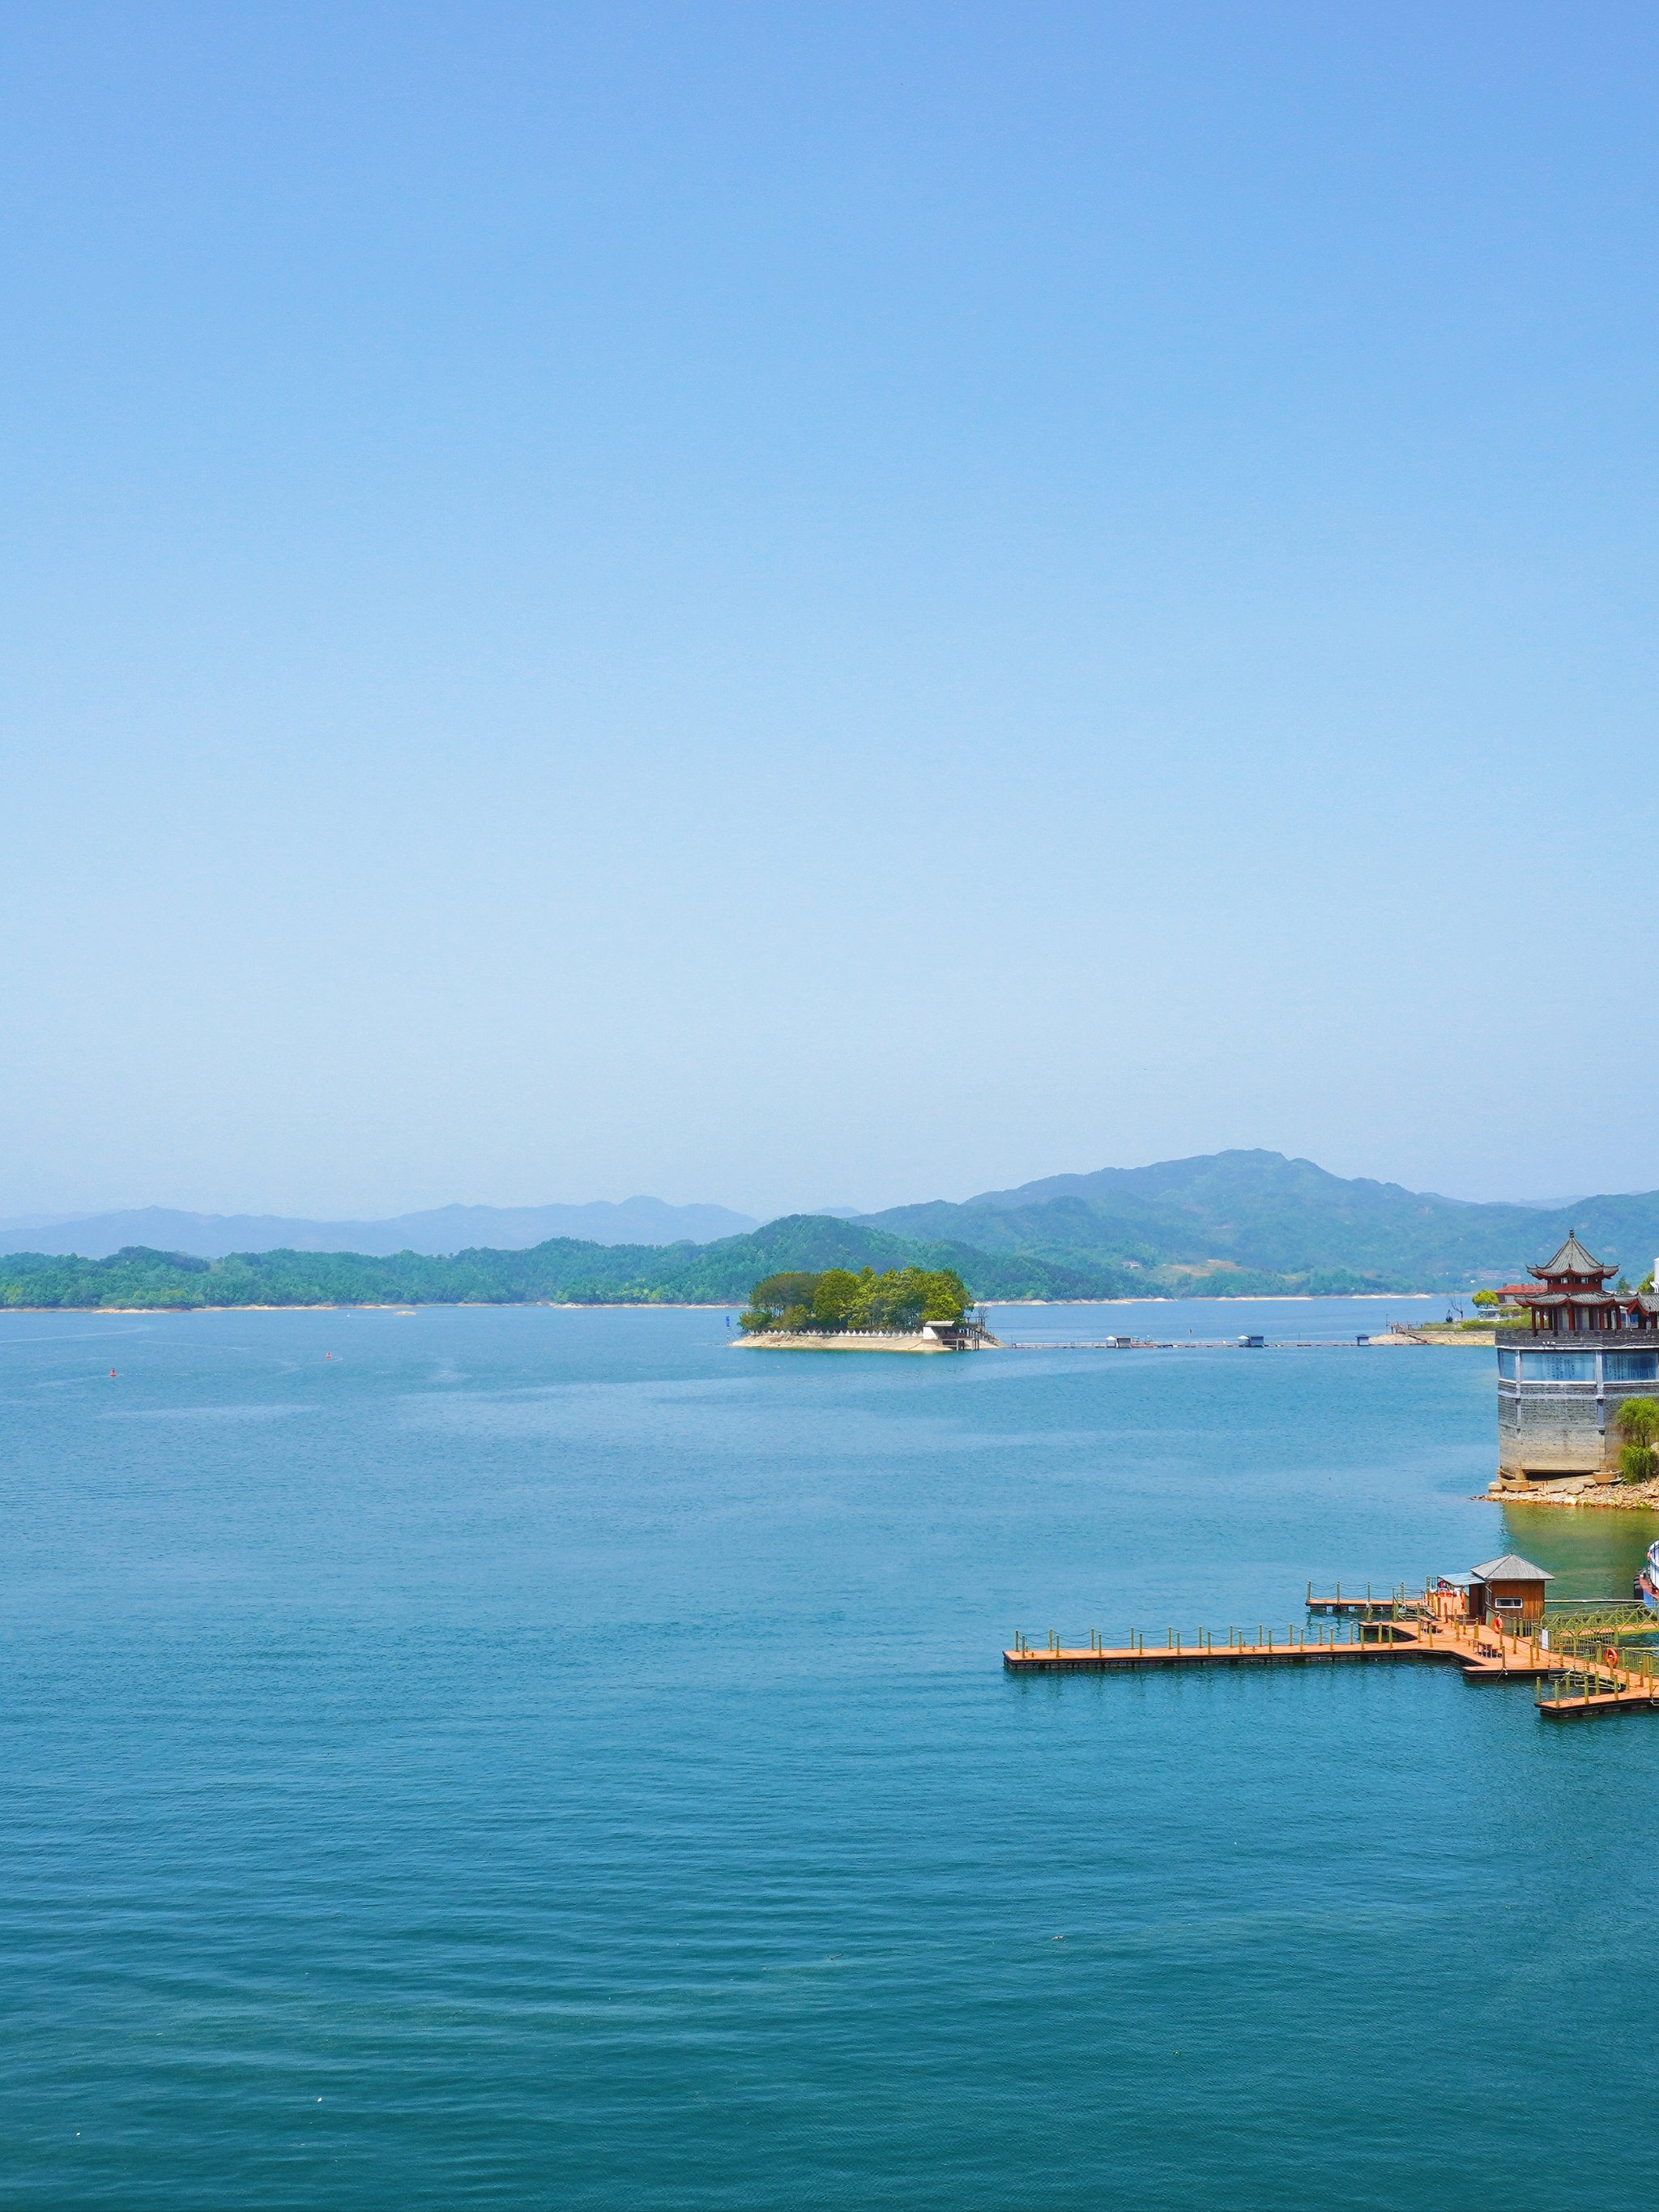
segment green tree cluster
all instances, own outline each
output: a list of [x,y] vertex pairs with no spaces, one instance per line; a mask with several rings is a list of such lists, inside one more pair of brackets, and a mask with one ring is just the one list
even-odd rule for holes
[[903,1267],[879,1273],[867,1265],[858,1272],[836,1267],[820,1273],[782,1272],[756,1283],[739,1322],[745,1332],[834,1333],[853,1329],[911,1333],[927,1322],[957,1322],[970,1309],[974,1299],[955,1270]]
[[1659,1400],[1648,1396],[1637,1396],[1625,1401],[1616,1416],[1618,1427],[1626,1440],[1619,1455],[1621,1479],[1631,1485],[1650,1481],[1659,1471],[1659,1454],[1653,1449],[1659,1437]]
[[977,1297],[1060,1299],[1114,1293],[1089,1275],[1025,1255],[980,1253],[953,1245],[923,1245],[830,1217],[788,1217],[759,1231],[702,1246],[611,1247],[561,1238],[524,1250],[473,1249],[445,1257],[404,1253],[386,1256],[276,1250],[209,1260],[133,1246],[104,1259],[21,1253],[0,1256],[0,1309],[168,1309],[365,1304],[551,1303],[738,1304],[756,1281],[781,1269],[803,1271],[814,1285],[823,1273],[950,1273]]

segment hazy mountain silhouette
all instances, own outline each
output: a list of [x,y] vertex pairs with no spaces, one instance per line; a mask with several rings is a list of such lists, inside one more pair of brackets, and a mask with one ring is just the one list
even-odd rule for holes
[[404,1250],[428,1255],[450,1255],[467,1249],[525,1249],[558,1237],[602,1245],[662,1246],[679,1242],[704,1243],[748,1232],[758,1225],[751,1217],[714,1205],[672,1206],[653,1197],[638,1197],[623,1201],[511,1208],[455,1205],[377,1221],[327,1221],[263,1216],[222,1216],[148,1207],[52,1223],[0,1224],[0,1252],[73,1253],[87,1258],[102,1258],[132,1245],[208,1258],[278,1249],[388,1255]]
[[[1366,1178],[1341,1179],[1306,1161],[1263,1150],[1238,1150],[1131,1169],[1051,1176],[958,1202],[938,1200],[853,1217],[858,1226],[933,1249],[1042,1262],[1076,1295],[1207,1291],[1466,1289],[1514,1279],[1575,1229],[1598,1255],[1640,1281],[1659,1253],[1659,1192],[1586,1197],[1564,1203],[1468,1203]],[[753,1218],[714,1205],[678,1206],[646,1196],[623,1202],[519,1208],[453,1206],[379,1221],[317,1221],[272,1217],[199,1215],[153,1207],[52,1224],[13,1223],[0,1230],[0,1251],[106,1256],[132,1246],[203,1258],[276,1251],[441,1256],[472,1250],[524,1251],[557,1238],[599,1248],[711,1245],[756,1231]],[[847,1222],[841,1208],[832,1214],[788,1217],[822,1265],[843,1264],[826,1222]]]

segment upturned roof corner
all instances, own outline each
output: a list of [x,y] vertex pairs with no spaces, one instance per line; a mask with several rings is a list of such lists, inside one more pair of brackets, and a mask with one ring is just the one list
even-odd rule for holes
[[1616,1273],[1616,1268],[1601,1262],[1591,1255],[1577,1238],[1575,1231],[1570,1231],[1569,1236],[1552,1259],[1542,1265],[1529,1267],[1528,1273],[1540,1279],[1549,1280],[1566,1276],[1589,1277],[1602,1279]]

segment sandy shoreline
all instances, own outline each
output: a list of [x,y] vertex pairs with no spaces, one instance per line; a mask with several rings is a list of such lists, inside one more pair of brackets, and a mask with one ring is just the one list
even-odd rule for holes
[[1465,1346],[1476,1347],[1494,1348],[1497,1336],[1492,1329],[1462,1331],[1426,1328],[1419,1334],[1387,1333],[1370,1337],[1369,1342],[1375,1346]]
[[943,1343],[906,1336],[785,1334],[780,1334],[735,1336],[729,1348],[786,1351],[877,1352],[927,1356],[950,1353],[953,1348]]

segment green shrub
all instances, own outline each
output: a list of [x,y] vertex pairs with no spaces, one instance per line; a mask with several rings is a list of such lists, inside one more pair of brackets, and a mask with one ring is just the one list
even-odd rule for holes
[[1646,1484],[1659,1474],[1659,1455],[1650,1446],[1628,1443],[1620,1450],[1620,1477],[1624,1483],[1632,1485]]

